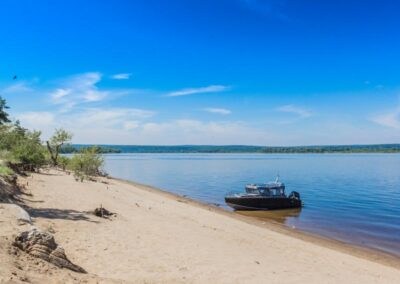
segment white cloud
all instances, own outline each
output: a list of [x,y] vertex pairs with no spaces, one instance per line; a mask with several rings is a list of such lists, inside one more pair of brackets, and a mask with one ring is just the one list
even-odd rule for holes
[[285,105],[276,109],[276,110],[281,112],[292,113],[304,118],[312,116],[312,113],[309,111],[305,109],[298,107],[294,105]]
[[51,96],[54,102],[60,101],[60,100],[71,92],[71,90],[70,89],[66,89],[58,88],[60,89],[56,89],[53,93],[52,91]]
[[371,120],[372,121],[380,125],[391,128],[400,129],[400,108],[398,108],[390,112],[372,117]]
[[221,92],[229,90],[230,88],[229,86],[217,85],[211,85],[211,86],[196,88],[189,88],[176,91],[167,94],[167,96],[172,97],[179,96],[183,96],[195,94],[204,93],[208,93]]
[[232,144],[235,140],[234,144],[268,144],[270,140],[275,138],[273,133],[268,133],[262,130],[254,128],[240,122],[225,122],[205,121],[184,119],[174,120],[159,123],[151,122],[145,123],[138,128],[131,144],[163,144],[167,145],[188,144]]
[[74,106],[84,103],[96,102],[100,101],[104,99],[109,95],[109,91],[103,91],[98,89],[97,84],[101,81],[102,75],[98,72],[91,72],[73,76],[61,81],[60,86],[53,91],[50,91],[50,96],[53,103],[63,105],[66,110],[70,109]]
[[132,74],[130,73],[118,73],[120,74],[115,74],[111,76],[112,79],[121,80],[126,80],[130,78]]
[[126,126],[126,122],[138,119],[146,119],[151,117],[155,115],[155,112],[152,111],[133,108],[110,108],[106,109],[100,108],[90,108],[88,109],[84,109],[79,113],[74,115],[74,119],[80,125],[93,127],[97,125],[103,127],[115,127],[120,128]]
[[225,115],[231,114],[231,111],[227,109],[221,108],[204,108],[203,110],[207,112],[220,114]]
[[15,83],[3,89],[1,92],[5,94],[15,94],[31,92],[32,90],[29,83],[25,81],[20,82],[16,83]]
[[[76,138],[78,142],[90,141],[94,143],[99,139],[98,144],[102,139],[109,140],[114,138],[103,136],[103,133],[118,132],[129,134],[129,131],[139,127],[139,125],[155,115],[156,113],[152,111],[134,108],[114,108],[80,108],[67,112],[32,112],[16,113],[14,116],[21,121],[22,125],[30,129],[35,129],[43,131],[43,138],[46,139],[51,135],[55,128],[61,127],[73,132],[77,132]],[[92,137],[85,135],[87,131]],[[118,142],[123,144],[123,141]]]
[[131,130],[135,129],[139,127],[140,123],[139,121],[125,121],[123,125],[123,128],[126,130]]
[[17,114],[17,119],[19,119],[24,127],[26,127],[32,129],[38,129],[43,127],[46,128],[52,126],[55,122],[55,117],[53,113],[49,112],[26,112],[18,115]]

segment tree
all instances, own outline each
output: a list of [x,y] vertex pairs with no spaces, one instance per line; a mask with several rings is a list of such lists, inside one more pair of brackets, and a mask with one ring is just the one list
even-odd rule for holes
[[6,111],[4,110],[9,108],[6,103],[6,99],[5,101],[0,95],[0,125],[7,123],[11,122],[10,121],[8,117],[8,113],[4,112]]
[[61,149],[61,147],[65,144],[70,142],[72,138],[72,134],[63,129],[56,129],[55,132],[48,142],[47,140],[46,142],[48,151],[49,151],[50,157],[54,166],[58,166],[58,159]]
[[23,170],[36,171],[34,170],[42,166],[46,163],[45,152],[45,147],[41,144],[40,137],[41,134],[40,131],[26,131],[22,139],[11,149],[11,153],[14,159],[18,160]]
[[5,166],[7,166],[13,169],[17,172],[26,170],[33,171],[46,163],[45,152],[45,148],[42,144],[40,138],[40,131],[30,131],[20,126],[21,125],[17,122],[13,124],[0,125],[0,158]]

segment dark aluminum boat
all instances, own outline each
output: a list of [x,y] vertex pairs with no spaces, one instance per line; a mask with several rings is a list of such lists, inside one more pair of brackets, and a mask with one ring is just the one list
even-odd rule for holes
[[300,198],[300,194],[294,190],[286,197],[284,183],[280,182],[278,176],[275,182],[271,182],[262,184],[249,184],[245,186],[246,192],[244,193],[230,193],[225,196],[225,202],[235,210],[272,210],[277,209],[298,208],[302,206],[302,202]]

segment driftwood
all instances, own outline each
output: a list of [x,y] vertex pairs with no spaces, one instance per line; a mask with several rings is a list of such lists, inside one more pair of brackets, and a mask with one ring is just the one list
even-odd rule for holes
[[28,231],[23,232],[16,237],[13,245],[33,256],[42,259],[55,265],[61,268],[66,268],[76,272],[83,273],[87,273],[84,269],[74,264],[69,260],[65,254],[64,249],[58,245],[55,241],[54,237],[49,233],[40,231],[35,228]]
[[94,215],[102,218],[106,218],[116,215],[116,214],[109,211],[101,206],[100,207],[95,209],[93,213],[94,213]]

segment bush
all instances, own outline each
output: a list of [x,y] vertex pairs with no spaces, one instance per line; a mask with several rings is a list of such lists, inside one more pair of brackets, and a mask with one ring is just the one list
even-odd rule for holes
[[2,165],[0,165],[0,176],[1,176],[5,177],[10,176],[14,174],[13,170],[6,166]]
[[65,156],[60,156],[58,159],[58,163],[61,168],[65,171],[69,166],[71,159]]
[[0,149],[3,161],[10,167],[18,171],[21,170],[34,170],[40,167],[46,163],[45,149],[40,140],[40,132],[36,131],[30,131],[21,127],[18,122],[14,124],[1,125],[0,130]]
[[102,169],[104,162],[104,160],[102,156],[95,151],[97,150],[93,147],[91,148],[87,148],[83,150],[79,153],[74,154],[70,160],[68,164],[68,168],[73,172],[75,177],[80,180],[87,179],[91,177],[101,175],[103,174]]

